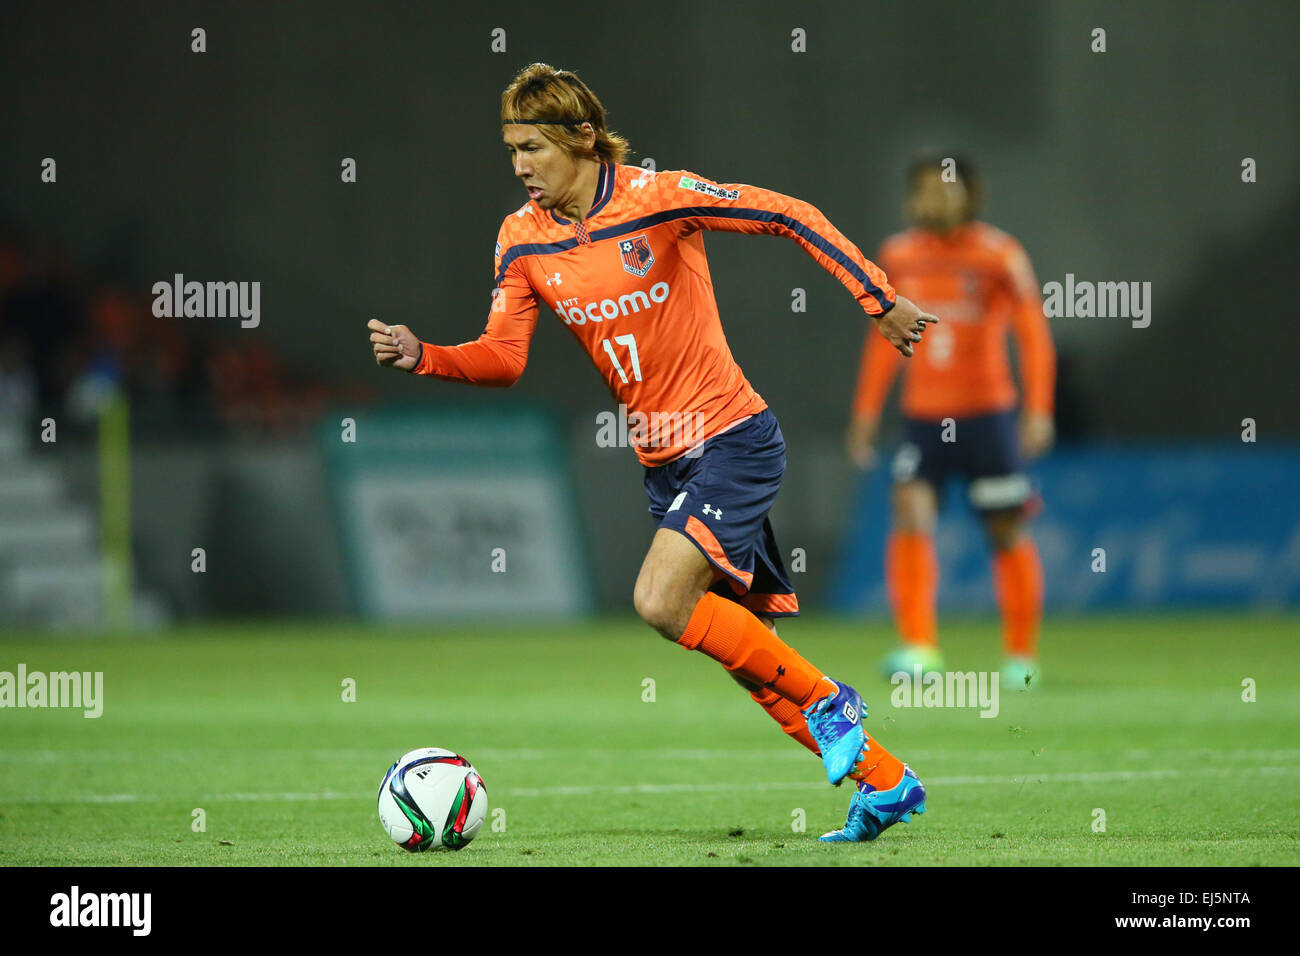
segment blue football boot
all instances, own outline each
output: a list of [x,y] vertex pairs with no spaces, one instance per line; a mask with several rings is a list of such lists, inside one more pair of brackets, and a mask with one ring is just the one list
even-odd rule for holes
[[814,702],[802,712],[810,732],[818,745],[829,782],[837,786],[855,766],[865,745],[865,735],[861,722],[867,712],[860,695],[850,685],[836,683],[837,691]]
[[897,785],[887,791],[879,791],[863,781],[853,796],[844,828],[825,834],[819,838],[820,842],[866,842],[875,840],[884,830],[898,822],[909,822],[912,813],[925,814],[926,789],[910,768],[905,764],[903,777]]

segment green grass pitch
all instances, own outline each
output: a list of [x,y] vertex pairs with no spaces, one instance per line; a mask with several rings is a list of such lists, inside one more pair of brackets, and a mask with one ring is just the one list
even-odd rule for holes
[[[817,834],[842,825],[850,791],[827,786],[819,762],[789,740],[712,661],[667,643],[637,621],[614,618],[569,626],[541,623],[380,628],[349,624],[200,626],[150,638],[44,638],[20,634],[0,639],[0,671],[103,671],[104,715],[89,720],[76,710],[0,709],[0,865],[79,865],[857,865],[1297,865],[1300,845],[1300,671],[1296,615],[1183,614],[1049,619],[1044,630],[1044,684],[1031,694],[1003,687],[997,718],[979,718],[978,710],[895,708],[874,664],[892,641],[886,624],[813,616],[782,624],[782,635],[831,674],[856,683],[870,706],[867,729],[913,766],[927,784],[929,813],[862,845],[818,845]],[[392,845],[378,824],[374,791],[395,756],[427,744],[467,754],[485,779],[492,810],[476,841],[460,853],[409,854]],[[944,620],[949,668],[976,671],[997,666],[999,637],[995,620]],[[1245,678],[1256,681],[1256,701],[1241,700]],[[346,678],[356,681],[356,702],[342,700]],[[195,809],[202,809],[207,829],[193,830]],[[1105,832],[1093,832],[1098,808],[1105,813]]]

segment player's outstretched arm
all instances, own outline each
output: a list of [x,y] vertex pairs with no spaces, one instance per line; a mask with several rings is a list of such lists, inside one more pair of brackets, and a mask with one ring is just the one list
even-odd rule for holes
[[921,342],[926,324],[940,322],[937,316],[923,311],[910,300],[903,296],[896,294],[895,303],[892,309],[882,315],[874,317],[881,335],[904,356],[910,357],[914,354],[913,343]]
[[913,354],[912,343],[920,341],[926,323],[939,321],[896,293],[883,271],[842,234],[816,206],[798,198],[746,184],[717,184],[685,170],[660,172],[653,178],[655,194],[662,207],[688,213],[682,217],[683,235],[693,229],[776,235],[792,239],[851,292],[867,313],[873,317],[881,334],[905,357]]
[[409,328],[403,325],[389,325],[377,319],[370,319],[367,326],[370,331],[370,337],[377,364],[409,372],[413,371],[419,361],[421,354],[421,342]]
[[1050,327],[1043,310],[1043,304],[1036,277],[1028,256],[1019,244],[1008,239],[1003,255],[1007,286],[1014,300],[1011,316],[1012,328],[1020,358],[1019,362],[1023,388],[1023,405],[1019,434],[1022,457],[1033,459],[1048,453],[1054,442],[1053,399],[1056,371],[1056,358]]
[[[512,312],[504,308],[493,313],[484,331],[477,339],[454,346],[442,346],[421,341],[407,326],[387,324],[373,318],[369,323],[370,337],[377,364],[394,368],[417,375],[487,387],[509,387],[519,380],[526,365],[530,342],[536,324],[537,308],[532,305]],[[497,295],[493,301],[503,304],[505,296]]]

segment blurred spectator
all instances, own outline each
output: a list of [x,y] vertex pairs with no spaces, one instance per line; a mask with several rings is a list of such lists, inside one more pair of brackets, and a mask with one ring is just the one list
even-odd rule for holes
[[4,408],[21,415],[57,415],[66,410],[82,423],[91,425],[102,402],[120,390],[130,399],[134,426],[149,433],[206,434],[228,432],[250,437],[285,437],[309,428],[330,400],[368,401],[374,394],[368,386],[327,387],[300,379],[261,336],[228,334],[179,319],[154,317],[149,296],[133,293],[113,282],[83,283],[65,247],[50,243],[33,254],[20,238],[0,236],[0,400]]
[[28,260],[27,268],[20,271],[0,302],[0,334],[18,339],[25,352],[34,381],[37,408],[43,414],[57,415],[62,408],[64,396],[76,370],[79,344],[84,341],[85,329],[84,308],[80,287],[65,249],[57,244],[47,244]]

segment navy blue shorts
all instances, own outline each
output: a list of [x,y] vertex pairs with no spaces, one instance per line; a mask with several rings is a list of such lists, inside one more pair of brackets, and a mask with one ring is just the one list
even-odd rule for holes
[[698,456],[680,458],[665,465],[645,468],[644,484],[650,501],[649,510],[658,527],[674,529],[690,539],[715,568],[717,579],[709,590],[738,602],[755,613],[771,617],[795,616],[799,613],[796,594],[790,582],[768,516],[786,466],[785,445],[778,421],[769,408],[705,442]]
[[903,441],[893,459],[892,470],[894,482],[921,480],[933,485],[941,503],[949,479],[956,477],[968,482],[968,494],[972,507],[981,512],[1023,509],[1032,496],[1030,482],[1023,471],[1019,452],[1016,411],[1006,411],[951,420],[951,424],[910,418],[904,418]]

